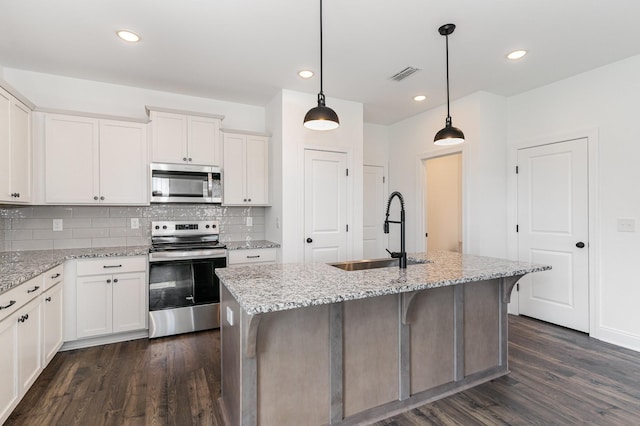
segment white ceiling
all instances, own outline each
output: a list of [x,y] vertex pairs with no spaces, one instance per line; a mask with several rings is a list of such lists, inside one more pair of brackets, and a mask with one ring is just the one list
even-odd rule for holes
[[[450,37],[451,97],[455,99],[480,90],[510,96],[640,53],[640,0],[324,0],[324,91],[329,100],[334,97],[363,103],[366,123],[390,124],[445,103],[445,39],[436,31],[440,25],[451,22],[458,26]],[[319,0],[0,0],[0,66],[140,87],[263,106],[282,88],[316,94],[319,90]],[[139,33],[143,41],[132,46],[115,37],[115,30],[125,28]],[[422,69],[402,82],[390,81],[390,77],[408,65]],[[505,55],[514,49],[527,49],[531,53],[516,63],[507,61]],[[316,77],[305,81],[296,76],[298,69],[315,69]],[[426,94],[429,100],[419,104],[411,99],[415,94]]]

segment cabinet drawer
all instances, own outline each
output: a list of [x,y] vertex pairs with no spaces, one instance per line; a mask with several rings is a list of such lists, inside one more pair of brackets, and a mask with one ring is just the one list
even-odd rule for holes
[[43,281],[42,274],[0,295],[0,320],[5,318],[26,304],[26,303],[42,293],[43,287]]
[[44,277],[44,286],[43,290],[47,290],[63,280],[63,265],[61,264],[43,273]]
[[134,257],[125,257],[103,258],[92,260],[86,260],[78,261],[77,266],[77,276],[96,275],[130,272],[139,272],[146,271],[147,263],[147,256],[136,256]]
[[276,248],[267,248],[265,249],[234,250],[228,251],[228,265],[241,264],[248,264],[259,263],[276,262]]

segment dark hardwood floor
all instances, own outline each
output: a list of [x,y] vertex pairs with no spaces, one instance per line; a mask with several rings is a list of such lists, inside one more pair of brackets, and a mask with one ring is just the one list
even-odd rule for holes
[[[523,317],[509,317],[509,358],[511,373],[496,380],[377,423],[381,426],[438,425],[640,425],[640,354],[592,339],[583,334]],[[7,425],[218,425],[222,422],[216,402],[220,394],[219,347],[219,331],[210,331],[152,340],[142,340],[59,353],[43,373],[8,420]]]

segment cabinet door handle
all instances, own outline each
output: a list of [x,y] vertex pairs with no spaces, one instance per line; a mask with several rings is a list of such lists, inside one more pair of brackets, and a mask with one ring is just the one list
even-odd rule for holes
[[61,274],[60,273],[56,273],[56,274],[51,276],[51,279],[55,279],[59,277],[60,277]]
[[250,199],[249,197],[248,202],[251,202],[251,198]]
[[10,300],[9,304],[8,304],[4,306],[0,306],[0,310],[5,309],[7,309],[14,305],[17,302],[14,300]]
[[45,298],[46,303],[47,302],[51,302],[52,298],[50,297],[46,297],[48,298]]
[[104,196],[100,196],[100,200],[105,200],[105,197]]
[[27,293],[32,293],[36,291],[40,288],[39,286],[35,286],[34,288],[27,290]]
[[94,196],[93,198],[94,200],[98,200],[99,199],[98,196]]
[[120,265],[103,265],[103,268],[117,268],[122,267],[122,264],[118,264]]
[[245,202],[247,202],[247,199],[245,198],[242,200]]
[[20,193],[16,193],[16,197],[19,198],[20,197]]
[[113,282],[116,283],[118,282],[118,279],[114,279]]
[[189,162],[192,162],[192,158],[190,156],[188,159]]
[[251,256],[247,255],[246,258],[249,259],[260,258],[260,255],[253,255]]
[[186,162],[187,160],[187,158],[185,157],[183,157],[183,161]]

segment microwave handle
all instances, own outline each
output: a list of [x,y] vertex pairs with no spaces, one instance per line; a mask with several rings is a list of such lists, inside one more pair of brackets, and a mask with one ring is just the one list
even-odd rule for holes
[[208,175],[208,197],[212,197],[213,195],[213,173],[209,172]]

